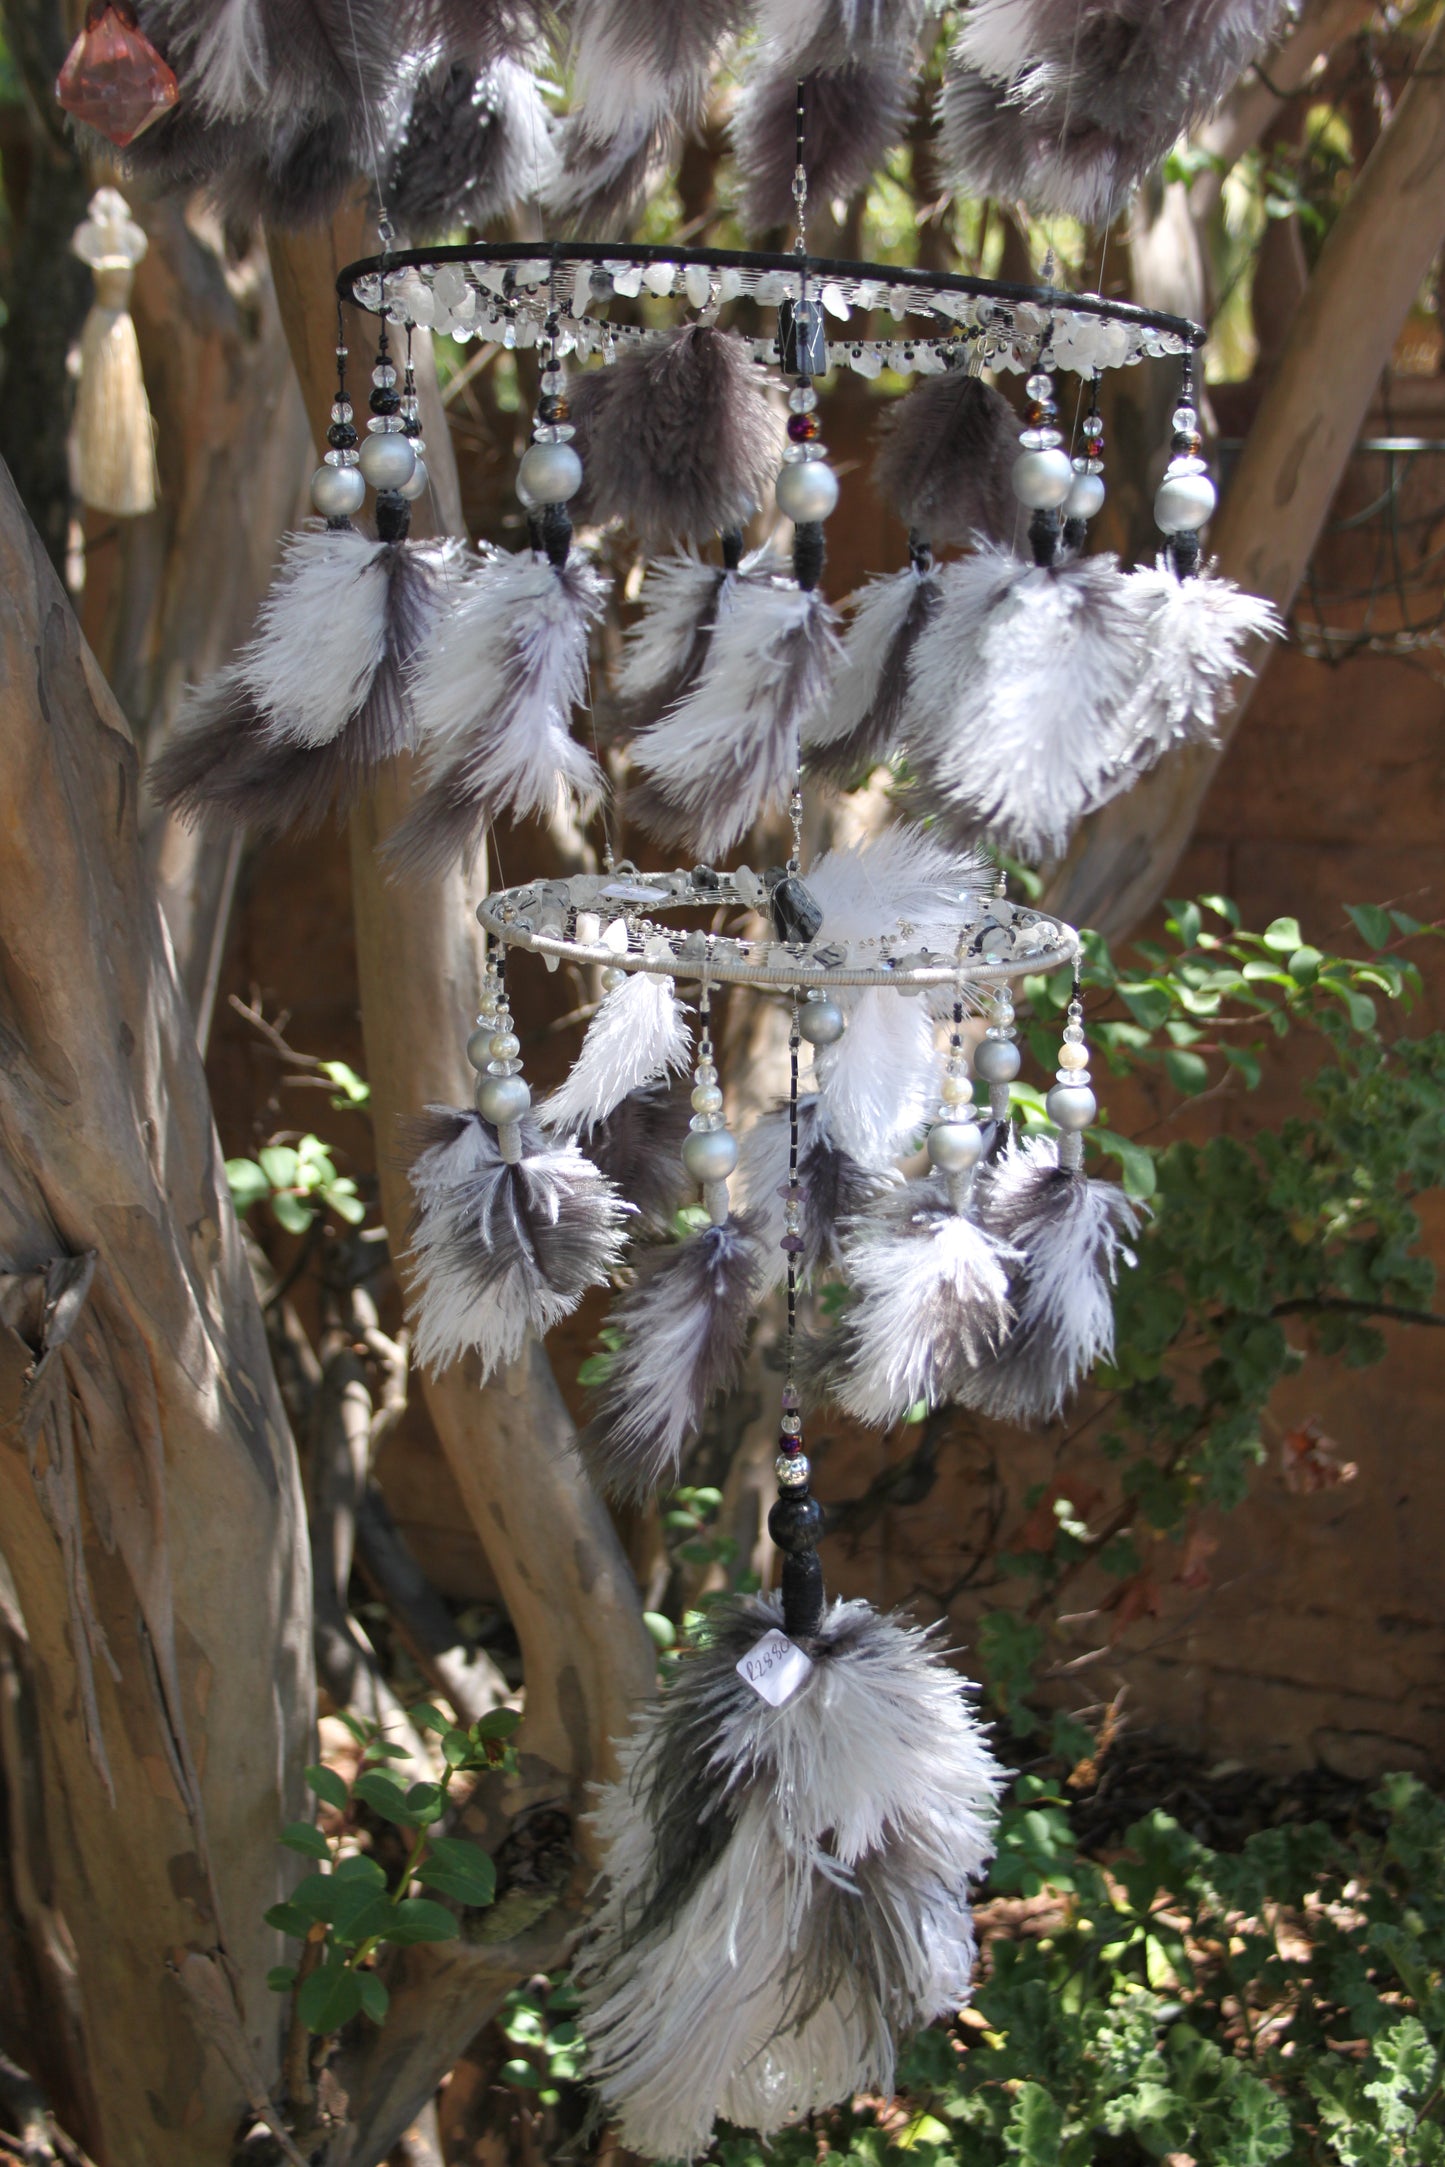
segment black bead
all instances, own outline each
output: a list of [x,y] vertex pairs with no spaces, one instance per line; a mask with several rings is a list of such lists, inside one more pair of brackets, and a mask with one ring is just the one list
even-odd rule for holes
[[378,416],[393,416],[399,412],[401,404],[400,394],[392,387],[379,387],[373,389],[370,395],[369,404],[371,412]]
[[820,582],[825,560],[824,530],[821,523],[807,522],[795,527],[793,558],[794,571],[799,587],[806,591],[814,591]]
[[740,566],[744,552],[744,537],[741,531],[730,528],[721,535],[721,550],[724,568],[735,572]]
[[1201,541],[1197,530],[1184,530],[1168,537],[1166,546],[1176,574],[1182,581],[1197,574],[1201,556]]
[[785,374],[800,378],[820,377],[828,373],[826,324],[820,305],[812,299],[796,302],[786,297],[779,306],[777,324],[777,348],[780,366]]
[[819,1502],[805,1491],[779,1497],[770,1509],[768,1521],[769,1532],[778,1549],[791,1556],[813,1549],[824,1533],[825,1515]]
[[826,1606],[822,1568],[815,1551],[810,1550],[801,1554],[785,1556],[781,1574],[781,1588],[784,1630],[789,1638],[798,1641],[811,1639],[821,1631]]
[[814,940],[823,922],[823,910],[799,876],[775,867],[765,871],[764,879],[768,886],[770,912],[778,941],[790,946],[802,946]]
[[375,513],[378,538],[384,542],[397,542],[405,539],[409,531],[411,512],[410,505],[397,491],[379,492],[375,500]]
[[1052,566],[1056,560],[1062,527],[1062,513],[1056,509],[1051,510],[1039,509],[1033,513],[1028,532],[1030,546],[1036,564],[1044,569]]
[[537,523],[542,539],[542,547],[553,566],[559,569],[565,566],[570,549],[573,532],[572,522],[563,504],[549,504],[541,508]]
[[568,410],[566,400],[557,395],[545,394],[538,399],[538,416],[541,421],[548,424],[565,421]]
[[332,423],[327,432],[327,442],[333,449],[342,450],[354,449],[359,442],[358,433],[351,423]]

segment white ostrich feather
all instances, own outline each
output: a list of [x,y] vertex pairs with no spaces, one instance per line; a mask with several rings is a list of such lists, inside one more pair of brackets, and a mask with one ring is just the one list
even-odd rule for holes
[[246,119],[270,87],[265,31],[257,0],[217,0],[208,8],[174,10],[162,8],[161,20],[169,35],[168,49],[173,62],[183,62],[184,89],[210,119]]
[[971,0],[957,31],[953,49],[961,61],[997,83],[1009,83],[1038,49],[1043,10],[1037,0]]
[[805,873],[806,884],[824,914],[820,940],[851,941],[881,937],[951,946],[960,927],[966,923],[970,900],[989,893],[995,877],[993,867],[978,853],[949,846],[916,826],[896,822],[856,845],[835,847],[818,860]]
[[331,529],[317,525],[286,537],[280,570],[258,613],[257,629],[238,657],[239,676],[266,719],[267,733],[276,740],[315,747],[334,740],[363,699],[386,653],[389,546],[350,529]]
[[785,804],[797,772],[802,719],[822,697],[839,649],[831,610],[822,595],[779,579],[736,587],[713,632],[704,664],[694,685],[664,717],[634,740],[633,761],[686,823],[691,841],[704,859],[722,856],[738,842],[765,810]]
[[746,554],[736,571],[709,564],[689,553],[677,553],[650,566],[642,590],[643,615],[629,631],[616,677],[618,695],[625,703],[651,700],[695,675],[717,623],[726,614],[740,583],[765,580],[778,561],[771,551],[764,549]]
[[1252,642],[1279,637],[1283,628],[1272,605],[1239,589],[1233,582],[1206,572],[1181,580],[1162,555],[1155,567],[1138,569],[1127,575],[1128,598],[1141,619],[1148,660],[1146,671],[1122,717],[1119,787],[1124,787],[1172,746],[1187,742],[1214,743],[1218,713],[1235,677],[1249,672],[1246,650]]
[[911,565],[899,573],[872,580],[851,599],[849,623],[842,639],[838,668],[823,703],[806,718],[803,733],[804,754],[814,766],[825,752],[833,757],[821,763],[835,776],[845,762],[851,769],[874,765],[889,755],[906,735],[910,654],[942,595],[936,568],[921,572]]
[[836,1403],[862,1421],[883,1428],[901,1419],[914,1404],[938,1405],[958,1396],[961,1380],[995,1349],[1012,1323],[1009,1271],[1022,1260],[1017,1250],[945,1204],[930,1183],[910,1186],[857,1223],[844,1251],[844,1271],[855,1295],[840,1328],[843,1350],[830,1379]]
[[573,1131],[588,1129],[611,1114],[634,1090],[653,1080],[686,1068],[692,1037],[671,978],[635,972],[606,995],[588,1027],[581,1050],[565,1083],[543,1104],[539,1119],[549,1128]]
[[925,11],[925,0],[757,0],[755,14],[759,34],[769,47],[769,62],[774,68],[809,60],[816,66],[818,50],[845,54],[848,48],[872,42],[899,42],[915,33]]
[[867,1166],[882,1166],[910,1146],[930,1114],[937,1088],[938,1052],[934,1023],[924,1002],[886,988],[871,988],[842,997],[848,1024],[840,1041],[816,1051],[814,1061],[819,1097],[835,1140],[849,1156]]
[[922,728],[912,747],[920,776],[970,825],[989,832],[1007,849],[1033,861],[1062,850],[1076,819],[1093,801],[1120,752],[1120,721],[1148,662],[1140,614],[1130,606],[1128,582],[1111,556],[1088,557],[1045,569],[983,547],[974,559],[945,568],[943,605],[915,647],[912,689]]
[[969,1888],[990,1857],[1000,1777],[956,1676],[924,1632],[858,1602],[833,1604],[809,1649],[813,1668],[782,1708],[769,1708],[736,1674],[737,1659],[783,1615],[777,1598],[742,1598],[711,1613],[707,1645],[685,1661],[673,1686],[641,1712],[595,1818],[604,1853],[608,1892],[576,1968],[593,2075],[628,2147],[652,2157],[692,2158],[706,2149],[718,2116],[767,2134],[865,2088],[891,2092],[897,2039],[968,1998],[974,1954]]
[[672,119],[688,125],[705,97],[714,51],[746,11],[739,0],[690,0],[682,7],[674,0],[577,0],[573,10],[574,107],[581,110],[593,139],[632,138]]

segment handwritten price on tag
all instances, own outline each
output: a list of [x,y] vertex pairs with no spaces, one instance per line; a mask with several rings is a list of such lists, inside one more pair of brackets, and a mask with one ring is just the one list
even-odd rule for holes
[[735,1665],[737,1672],[758,1695],[774,1707],[781,1707],[801,1686],[813,1667],[811,1659],[778,1629],[770,1629]]

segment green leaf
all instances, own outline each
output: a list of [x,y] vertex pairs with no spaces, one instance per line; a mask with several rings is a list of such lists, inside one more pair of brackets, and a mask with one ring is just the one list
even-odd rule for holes
[[481,1740],[504,1740],[511,1737],[521,1725],[522,1717],[517,1710],[507,1707],[500,1707],[489,1712],[473,1726],[473,1736]]
[[542,2076],[531,2063],[520,2059],[513,2059],[503,2064],[499,2073],[502,2081],[518,2088],[532,2090],[540,2089],[544,2081]]
[[389,1994],[383,1982],[375,1972],[367,1970],[357,1974],[360,1984],[362,2011],[373,2023],[379,2026],[385,2021],[389,2007]]
[[259,1163],[266,1179],[274,1189],[290,1189],[296,1185],[300,1162],[297,1151],[288,1146],[267,1146],[258,1153]]
[[269,1989],[277,1993],[288,1993],[294,1985],[297,1975],[295,1966],[283,1965],[270,1968],[266,1975],[266,1982]]
[[337,2031],[359,2012],[362,2006],[362,1991],[358,1973],[336,1960],[328,1960],[304,1981],[298,1993],[297,2006],[301,2020],[312,2033],[325,2036]]
[[294,1235],[301,1235],[307,1232],[315,1218],[314,1210],[298,1196],[283,1190],[272,1197],[272,1209],[277,1221],[285,1231]]
[[1152,1031],[1161,1027],[1173,1011],[1173,998],[1165,987],[1152,984],[1129,985],[1121,983],[1118,989],[1121,997],[1137,1023]]
[[425,1898],[408,1898],[397,1904],[392,1910],[385,1938],[396,1945],[405,1946],[420,1943],[442,1942],[458,1937],[460,1929],[456,1917],[442,1906]]
[[271,1186],[262,1168],[255,1162],[247,1159],[236,1158],[225,1161],[225,1171],[234,1207],[239,1214],[243,1214],[255,1204],[269,1194]]
[[308,1785],[317,1798],[343,1812],[349,1803],[349,1789],[343,1778],[333,1770],[321,1764],[315,1764],[305,1769],[305,1777]]
[[418,1782],[408,1787],[405,1796],[407,1808],[419,1824],[427,1825],[441,1818],[447,1807],[447,1794],[441,1785],[433,1782]]
[[409,1718],[417,1729],[442,1735],[455,1728],[454,1722],[433,1704],[423,1702],[414,1705],[408,1711]]
[[1311,984],[1318,977],[1320,966],[1325,960],[1321,951],[1307,944],[1295,951],[1289,958],[1288,969],[1291,976],[1301,984]]
[[1230,898],[1216,894],[1202,895],[1198,900],[1202,906],[1224,919],[1233,929],[1238,930],[1241,923],[1241,915],[1238,905]]
[[283,1902],[269,1908],[264,1914],[264,1923],[293,1938],[304,1939],[313,1923],[312,1915],[292,1902]]
[[1164,1055],[1164,1063],[1167,1074],[1177,1090],[1186,1095],[1195,1095],[1207,1088],[1209,1081],[1208,1063],[1198,1053],[1171,1046]]
[[650,1611],[643,1614],[643,1622],[655,1645],[660,1649],[668,1649],[676,1645],[677,1635],[675,1624],[665,1614]]
[[1227,1048],[1225,1052],[1226,1062],[1243,1076],[1248,1089],[1253,1090],[1259,1086],[1262,1074],[1262,1068],[1258,1057],[1251,1050],[1240,1048]]
[[349,1854],[335,1864],[332,1878],[339,1881],[350,1881],[363,1882],[375,1889],[384,1889],[386,1885],[386,1876],[381,1866],[372,1858],[358,1854]]
[[1043,2085],[1028,2080],[1019,2087],[1004,2133],[1004,2141],[1010,2157],[1017,2159],[1020,2167],[1058,2167],[1063,2123],[1062,2109]]
[[367,1770],[357,1777],[352,1787],[352,1795],[366,1804],[376,1813],[397,1825],[411,1827],[418,1825],[418,1818],[408,1804],[406,1795],[393,1777],[380,1770]]
[[336,1215],[349,1225],[360,1225],[366,1217],[366,1206],[355,1194],[355,1185],[345,1181],[338,1181],[323,1188],[321,1192],[324,1200]]
[[373,1727],[365,1724],[348,1711],[337,1710],[334,1715],[360,1744],[367,1747],[373,1739]]
[[456,1839],[438,1839],[418,1872],[423,1884],[469,1907],[480,1908],[491,1904],[495,1898],[496,1870],[494,1859],[476,1847]]
[[1286,916],[1275,919],[1265,930],[1262,936],[1264,946],[1274,953],[1288,956],[1304,946],[1303,938],[1297,919]]
[[366,1106],[370,1098],[370,1085],[343,1061],[325,1061],[320,1064],[322,1072],[330,1082],[338,1086],[338,1095],[331,1103],[338,1108]]
[[299,1822],[285,1825],[278,1840],[288,1848],[301,1854],[315,1859],[326,1860],[330,1859],[330,1846],[320,1830],[308,1823]]
[[592,1389],[605,1385],[611,1376],[616,1362],[615,1353],[600,1351],[587,1356],[579,1365],[576,1373],[578,1383],[585,1388]]
[[1346,912],[1356,929],[1372,948],[1379,949],[1389,945],[1395,931],[1390,911],[1378,905],[1366,904],[1346,906]]
[[1129,1196],[1139,1199],[1151,1198],[1157,1190],[1157,1172],[1155,1154],[1146,1147],[1106,1130],[1093,1131],[1093,1141],[1105,1155],[1117,1159],[1122,1169],[1124,1189]]

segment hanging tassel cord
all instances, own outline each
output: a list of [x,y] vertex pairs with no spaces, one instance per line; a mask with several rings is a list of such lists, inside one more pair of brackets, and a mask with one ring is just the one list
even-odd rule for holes
[[786,1323],[785,1377],[777,1467],[779,1494],[769,1514],[769,1533],[783,1557],[781,1580],[784,1633],[795,1642],[813,1639],[821,1630],[825,1606],[823,1575],[816,1548],[824,1527],[823,1509],[810,1493],[810,1467],[803,1445],[800,1401],[795,1382],[798,1266],[803,1244],[799,1229],[801,1197],[799,1185],[799,1052],[798,993],[794,988],[789,1046],[790,1063],[788,1180],[785,1193]]

